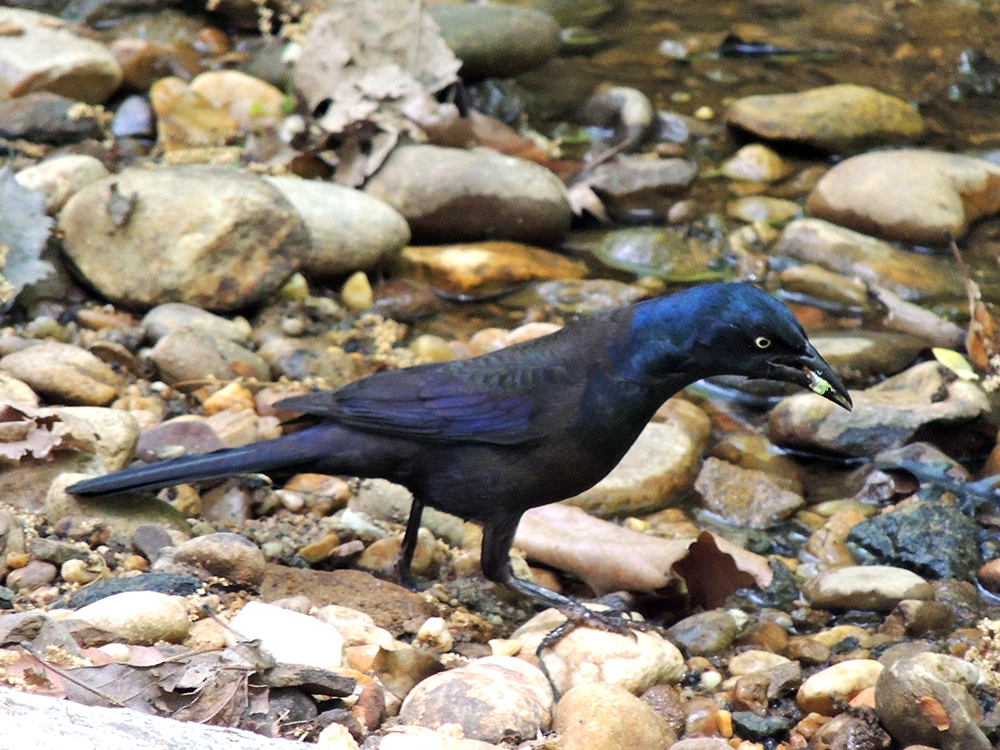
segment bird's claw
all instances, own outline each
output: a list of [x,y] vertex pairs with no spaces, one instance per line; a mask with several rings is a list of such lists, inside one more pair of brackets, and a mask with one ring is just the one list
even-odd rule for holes
[[595,611],[581,605],[579,609],[575,608],[561,612],[566,616],[566,620],[543,637],[536,651],[536,656],[540,658],[543,652],[553,647],[576,628],[582,626],[629,637],[633,640],[637,640],[636,632],[647,632],[653,628],[648,622],[627,617],[623,611]]

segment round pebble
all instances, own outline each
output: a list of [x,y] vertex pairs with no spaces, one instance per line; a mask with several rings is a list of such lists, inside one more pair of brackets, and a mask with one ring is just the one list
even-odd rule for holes
[[159,641],[182,642],[190,632],[191,624],[185,604],[181,598],[150,591],[128,591],[109,596],[79,609],[74,613],[74,619],[84,620],[94,626],[108,631],[123,641],[139,645],[152,645]]

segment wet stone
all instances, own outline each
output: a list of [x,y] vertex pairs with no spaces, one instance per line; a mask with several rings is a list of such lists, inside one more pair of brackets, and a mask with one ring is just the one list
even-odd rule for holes
[[953,297],[957,290],[965,287],[951,259],[915,253],[899,249],[880,239],[816,218],[795,219],[785,228],[774,249],[774,254],[818,265],[848,277],[857,277],[869,284],[886,288],[906,300],[927,300]]
[[760,222],[770,224],[782,224],[802,215],[802,210],[798,203],[789,200],[767,196],[747,196],[730,202],[727,206],[727,215],[751,223]]
[[971,581],[982,562],[980,546],[981,530],[975,522],[953,506],[935,502],[916,502],[869,519],[854,526],[848,536],[847,542],[855,559],[862,563],[885,564],[908,568],[931,578],[952,578]]
[[664,281],[683,282],[722,280],[728,275],[728,268],[719,251],[707,242],[678,230],[652,227],[610,231],[588,250],[595,260],[611,268],[633,273],[637,276],[653,276]]
[[796,698],[797,705],[804,711],[831,716],[837,712],[838,702],[847,702],[860,691],[874,686],[883,667],[879,662],[867,659],[856,659],[838,663],[812,675],[799,688]]
[[1000,211],[1000,166],[982,159],[927,150],[875,152],[854,157],[836,165],[820,179],[806,202],[806,209],[812,215],[855,230],[887,239],[922,245],[941,246],[946,244],[945,233],[959,239],[964,236],[971,223]]
[[559,27],[550,15],[534,8],[511,5],[439,5],[431,7],[430,14],[439,26],[443,39],[463,63],[459,73],[465,81],[474,81],[484,78],[510,78],[540,66],[555,56],[560,46]]
[[731,614],[723,610],[712,610],[688,616],[671,626],[667,631],[668,637],[691,655],[709,656],[722,653],[728,648],[736,637],[739,628],[737,623]]
[[424,145],[398,146],[365,187],[365,192],[386,202],[398,210],[407,220],[416,242],[437,243],[503,239],[539,245],[556,244],[570,228],[572,213],[563,184],[553,173],[539,165],[484,149],[466,150]]
[[888,612],[906,597],[914,598],[921,593],[926,599],[932,595],[931,589],[922,577],[906,569],[881,565],[840,567],[810,579],[803,586],[803,593],[813,606],[834,610],[865,609]]
[[876,709],[880,722],[895,740],[902,745],[925,744],[945,750],[988,750],[992,745],[978,725],[982,720],[982,711],[968,690],[980,680],[979,668],[966,661],[942,654],[924,653],[896,661],[887,667],[879,677],[875,693]]
[[694,486],[707,508],[735,525],[758,529],[766,529],[791,514],[805,504],[801,494],[789,490],[772,474],[752,469],[744,469],[714,457],[710,457],[705,460]]
[[678,158],[658,159],[624,156],[600,165],[586,178],[586,182],[598,195],[612,215],[627,215],[631,212],[641,212],[648,217],[664,217],[678,196],[686,190],[697,173],[697,165],[693,162]]
[[102,103],[117,89],[122,79],[122,72],[114,58],[104,45],[76,34],[72,26],[56,17],[23,9],[9,7],[0,9],[0,23],[9,28],[16,28],[20,33],[6,33],[0,51],[0,98],[18,98],[34,92],[43,91],[70,97],[78,101],[94,104]]
[[760,143],[753,143],[743,147],[723,163],[721,167],[723,174],[731,179],[766,183],[775,182],[788,176],[792,171],[792,166],[773,150]]
[[401,262],[417,280],[429,283],[446,294],[459,297],[489,296],[510,289],[519,284],[538,279],[581,278],[587,271],[583,264],[547,250],[511,242],[483,242],[457,245],[429,246],[409,246],[402,251]]
[[61,95],[45,92],[38,92],[0,102],[0,137],[14,140],[22,139],[35,143],[46,143],[54,145],[74,144],[89,139],[99,139],[101,135],[101,124],[94,115],[85,115],[73,118],[70,113],[79,106],[79,102]]
[[771,140],[790,140],[834,152],[851,152],[882,144],[907,143],[920,137],[924,128],[922,119],[915,109],[901,99],[884,94],[873,88],[851,84],[839,84],[790,94],[755,95],[738,99],[726,114],[727,123]]
[[850,413],[814,394],[797,394],[784,399],[772,410],[769,419],[769,434],[772,441],[781,446],[805,448],[853,456],[869,456],[886,449],[899,447],[909,441],[920,429],[933,425],[945,435],[949,427],[956,429],[989,409],[986,395],[977,385],[957,379],[936,362],[923,362],[864,391],[853,391],[854,408]]
[[[818,729],[812,740],[822,747],[837,748],[857,748],[867,750],[887,750],[891,743],[891,738],[879,724],[875,711],[870,706],[857,706],[849,708]],[[921,750],[912,745],[908,750]]]
[[610,279],[583,279],[579,280],[562,280],[538,283],[534,285],[533,292],[542,301],[567,314],[583,314],[633,303],[643,298],[645,294],[642,290],[634,286]]
[[760,716],[750,711],[733,711],[732,716],[734,730],[739,736],[752,741],[758,741],[770,738],[783,738],[795,723],[791,718],[773,715],[769,716]]
[[896,374],[908,367],[927,346],[927,342],[908,334],[879,331],[832,332],[810,333],[810,341],[839,377],[850,387],[862,387],[870,385],[887,376]]

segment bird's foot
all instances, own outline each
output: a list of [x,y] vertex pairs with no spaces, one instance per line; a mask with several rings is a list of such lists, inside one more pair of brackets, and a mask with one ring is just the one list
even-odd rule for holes
[[637,640],[636,631],[646,632],[652,629],[652,625],[644,620],[636,620],[628,617],[624,611],[618,610],[599,611],[590,609],[581,604],[574,602],[574,607],[560,607],[560,611],[566,616],[566,620],[545,635],[541,640],[535,652],[539,667],[549,683],[555,697],[559,698],[560,692],[544,661],[543,652],[555,647],[559,642],[577,628],[583,626],[621,635]]
[[543,637],[536,651],[536,656],[540,659],[543,652],[552,648],[576,628],[582,626],[630,637],[636,641],[636,631],[647,632],[654,627],[648,622],[631,618],[624,611],[616,610],[599,611],[590,609],[582,604],[569,608],[559,608],[567,619]]

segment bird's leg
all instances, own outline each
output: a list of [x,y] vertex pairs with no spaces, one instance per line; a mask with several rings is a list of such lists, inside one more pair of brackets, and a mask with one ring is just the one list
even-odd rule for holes
[[411,590],[417,590],[416,582],[412,575],[411,568],[420,527],[422,514],[424,507],[423,501],[414,496],[411,507],[398,559],[396,565],[396,572],[400,582],[403,586]]
[[517,526],[517,519],[505,518],[485,524],[481,556],[481,566],[485,577],[489,580],[506,586],[549,607],[557,608],[568,620],[546,636],[539,647],[539,651],[549,648],[579,625],[585,625],[606,631],[635,637],[633,630],[643,630],[649,628],[645,622],[627,619],[618,614],[605,613],[589,609],[578,601],[514,576],[510,566],[509,553]]

